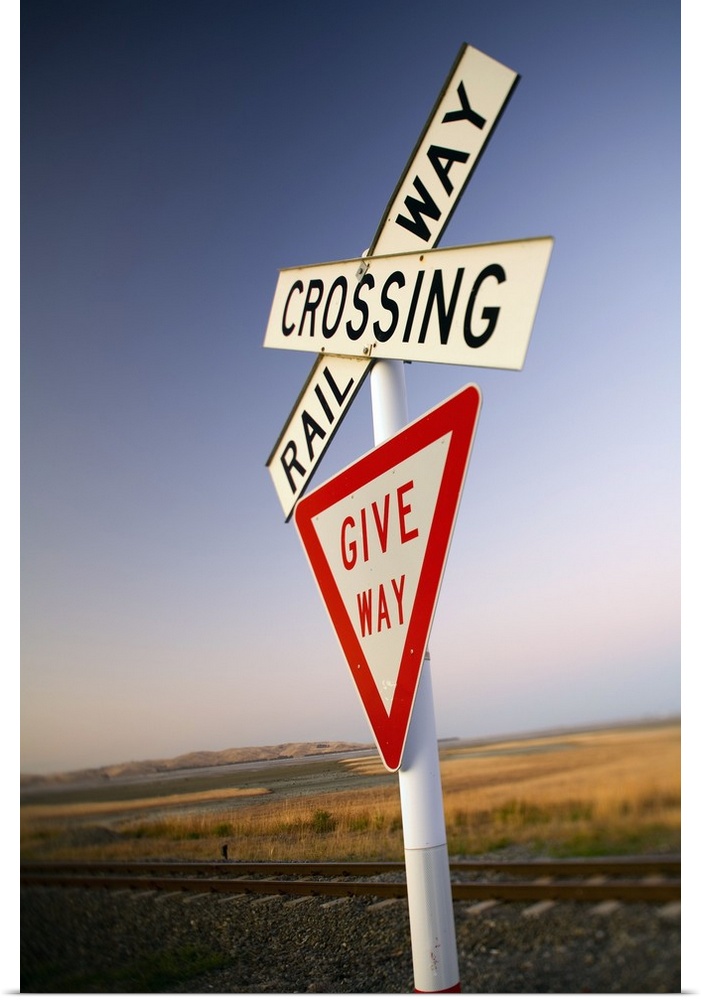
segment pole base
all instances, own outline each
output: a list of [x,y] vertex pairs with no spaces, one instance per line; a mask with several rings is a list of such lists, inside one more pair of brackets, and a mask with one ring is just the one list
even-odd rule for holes
[[418,994],[430,992],[433,993],[462,993],[461,986],[459,982],[453,986],[443,989],[432,991],[423,991],[415,988],[413,992]]

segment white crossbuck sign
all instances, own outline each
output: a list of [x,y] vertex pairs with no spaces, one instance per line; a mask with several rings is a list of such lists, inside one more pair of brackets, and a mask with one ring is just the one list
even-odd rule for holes
[[264,341],[266,347],[315,352],[318,357],[266,464],[288,520],[375,360],[379,357],[520,370],[523,365],[553,243],[550,237],[442,250],[434,249],[519,79],[518,74],[470,46],[463,46],[393,195],[368,251],[359,259],[281,270]]

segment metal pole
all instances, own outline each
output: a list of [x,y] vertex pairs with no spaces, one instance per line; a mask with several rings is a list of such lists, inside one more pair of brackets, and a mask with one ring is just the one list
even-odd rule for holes
[[[408,731],[403,760],[398,772],[401,804],[415,993],[460,992],[459,974],[441,783],[430,670],[430,658],[427,651],[420,677]],[[395,360],[376,361],[371,372],[371,395],[375,446],[396,433],[409,422],[403,363]]]

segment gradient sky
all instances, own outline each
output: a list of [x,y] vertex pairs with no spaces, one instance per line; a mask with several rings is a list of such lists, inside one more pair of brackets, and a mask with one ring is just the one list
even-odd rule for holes
[[[551,235],[556,241],[525,366],[515,372],[416,363],[405,368],[412,420],[471,381],[483,389],[482,411],[430,642],[438,734],[466,738],[676,713],[680,710],[680,9],[673,0],[434,0],[384,0],[361,7],[322,0],[282,3],[240,0],[30,0],[22,5],[22,770],[45,772],[236,746],[316,739],[370,741],[370,732],[292,523],[285,524],[265,463],[313,363],[314,355],[261,347],[279,268],[359,256],[367,246],[461,44],[468,42],[522,75],[519,85],[441,241],[441,247]],[[373,447],[370,392],[366,383],[320,467],[315,486]]]

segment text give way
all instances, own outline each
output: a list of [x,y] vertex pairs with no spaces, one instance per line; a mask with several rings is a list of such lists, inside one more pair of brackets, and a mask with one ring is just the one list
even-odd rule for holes
[[379,445],[297,503],[294,514],[297,529],[385,765],[391,770],[399,768],[451,538],[481,404],[479,388],[469,385]]

